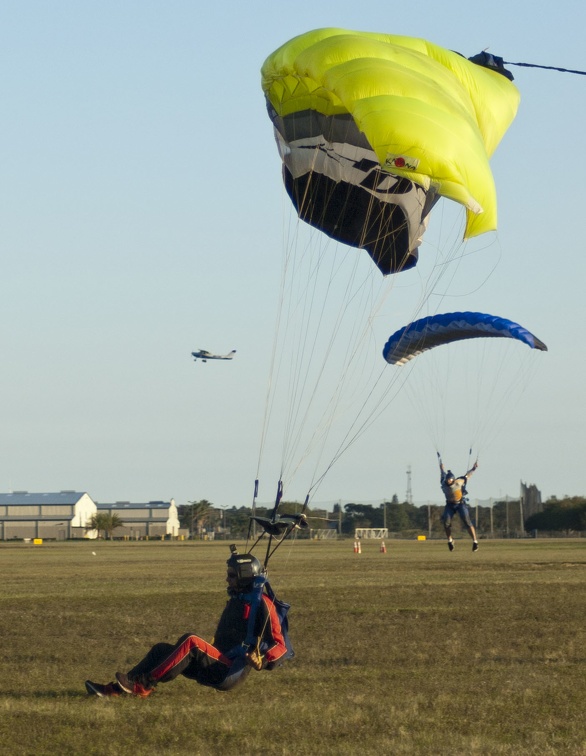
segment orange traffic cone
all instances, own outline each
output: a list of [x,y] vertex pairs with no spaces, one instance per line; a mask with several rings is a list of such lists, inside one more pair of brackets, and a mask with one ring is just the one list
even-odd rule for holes
[[380,551],[382,553],[386,553],[387,549],[384,541],[381,542]]

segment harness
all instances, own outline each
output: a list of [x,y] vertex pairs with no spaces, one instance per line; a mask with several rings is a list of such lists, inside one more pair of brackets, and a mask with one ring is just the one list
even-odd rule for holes
[[290,604],[278,599],[265,574],[254,577],[252,592],[242,595],[242,598],[250,604],[250,610],[247,622],[247,635],[243,643],[243,654],[259,649],[262,633],[258,637],[256,633],[256,620],[264,593],[274,605],[287,651],[281,658],[268,664],[264,669],[271,670],[278,666],[286,659],[292,658],[295,654],[288,634],[288,612],[290,608]]

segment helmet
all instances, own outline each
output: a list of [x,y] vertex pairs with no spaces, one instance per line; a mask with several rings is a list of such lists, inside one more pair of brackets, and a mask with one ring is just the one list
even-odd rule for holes
[[448,470],[446,474],[446,480],[453,479],[451,480],[455,480],[455,477],[451,470]]
[[237,574],[237,588],[239,592],[245,591],[252,587],[253,581],[255,577],[263,574],[263,569],[259,560],[251,554],[242,554],[232,553],[227,562],[228,569],[232,569]]

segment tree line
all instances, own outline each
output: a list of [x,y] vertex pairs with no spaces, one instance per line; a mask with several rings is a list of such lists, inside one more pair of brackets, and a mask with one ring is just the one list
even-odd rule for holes
[[[311,531],[333,529],[345,535],[353,536],[356,528],[387,528],[389,532],[406,534],[417,532],[431,535],[444,533],[441,518],[443,505],[416,506],[407,502],[400,502],[395,494],[391,500],[377,505],[352,503],[334,505],[333,512],[308,508],[306,512]],[[521,500],[496,501],[492,507],[480,506],[470,508],[479,534],[500,537],[519,536],[526,532],[586,532],[586,497],[553,497],[544,504],[542,511],[524,519]],[[250,507],[235,507],[219,509],[206,499],[178,506],[180,526],[188,531],[192,538],[202,538],[212,534],[237,538],[247,538],[252,511]],[[102,512],[93,515],[85,529],[96,530],[106,538],[112,538],[115,530],[125,524],[117,513]],[[280,514],[295,514],[301,511],[301,504],[294,502],[282,502],[279,509]],[[257,507],[256,516],[269,517],[269,508]],[[456,533],[461,525],[456,517],[453,527]]]
[[[311,531],[333,529],[345,535],[353,536],[357,528],[387,528],[389,532],[402,534],[419,533],[433,535],[444,534],[441,519],[443,506],[438,505],[416,506],[407,502],[400,502],[395,494],[391,500],[376,505],[355,503],[335,504],[332,512],[310,507],[306,511]],[[543,511],[524,518],[521,500],[496,500],[492,506],[470,506],[471,514],[480,535],[499,537],[521,536],[526,532],[540,531],[555,532],[586,531],[586,497],[568,497],[560,499],[553,497],[543,505]],[[250,507],[233,507],[220,510],[207,500],[182,505],[178,508],[181,527],[187,529],[192,537],[201,538],[211,534],[236,538],[247,538],[252,511]],[[280,514],[291,514],[301,512],[301,504],[294,502],[282,502],[279,509]],[[270,508],[256,507],[256,515],[260,517],[270,517]],[[455,533],[461,525],[457,517],[453,525]],[[301,531],[300,535],[309,535],[309,531]]]
[[536,513],[527,518],[525,525],[527,530],[548,531],[586,531],[586,497],[569,497],[559,500],[554,496],[544,504],[543,512]]

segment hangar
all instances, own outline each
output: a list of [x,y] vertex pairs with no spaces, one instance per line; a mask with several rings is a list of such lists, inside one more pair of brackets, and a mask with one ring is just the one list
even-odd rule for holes
[[30,493],[26,491],[16,491],[12,493],[0,494],[0,540],[34,538],[65,540],[71,538],[91,537],[91,532],[86,531],[85,527],[97,511],[96,504],[86,492],[65,491],[50,493]]
[[114,530],[114,538],[126,537],[134,539],[169,536],[178,537],[180,524],[178,517],[178,511],[173,498],[169,502],[159,501],[151,501],[147,503],[132,503],[123,501],[112,503],[96,503],[98,513],[103,512],[109,512],[116,513],[121,519],[124,525]]
[[97,503],[86,492],[64,491],[49,493],[30,493],[26,491],[17,491],[0,495],[0,540],[21,539],[48,539],[65,540],[75,538],[97,538],[97,531],[86,529],[93,516],[101,512],[116,512],[124,524],[113,532],[115,538],[127,537],[133,539],[168,536],[178,537],[180,527],[177,508],[174,500],[143,503],[120,502],[112,503]]

